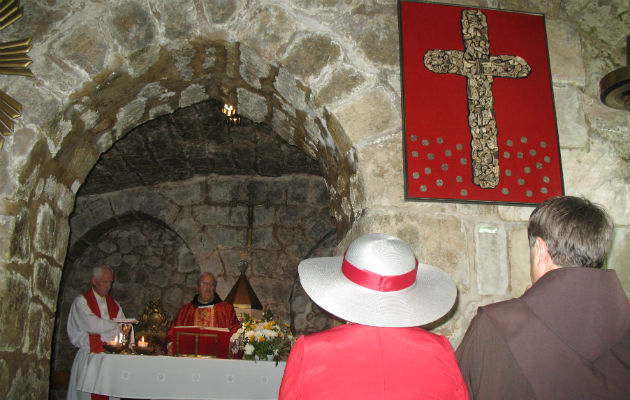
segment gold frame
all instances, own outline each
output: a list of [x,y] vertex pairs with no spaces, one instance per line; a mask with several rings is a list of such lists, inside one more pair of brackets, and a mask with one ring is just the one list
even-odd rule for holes
[[[32,49],[31,38],[26,38],[8,42],[0,43],[0,74],[33,77],[32,71],[28,68],[32,61],[26,54]],[[22,113],[22,105],[4,92],[0,90],[0,151],[3,147],[4,141],[4,136],[9,136],[13,134],[14,130],[14,120],[20,117]],[[0,30],[2,30],[23,16],[23,8],[19,6],[19,0],[2,0],[0,3]]]
[[[181,332],[176,332],[175,345],[175,356],[199,356],[199,337],[214,337],[214,348],[213,355],[204,355],[202,356],[216,358],[218,350],[218,334],[203,333]],[[179,349],[180,343],[180,336],[195,336],[195,350],[194,354],[184,353],[180,353]]]

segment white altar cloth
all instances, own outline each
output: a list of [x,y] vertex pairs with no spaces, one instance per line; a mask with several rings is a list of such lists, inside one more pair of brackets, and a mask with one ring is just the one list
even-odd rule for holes
[[281,362],[276,366],[274,361],[259,361],[159,356],[144,356],[92,353],[89,357],[85,370],[81,371],[77,381],[77,389],[87,392],[125,398],[148,399],[209,399],[216,400],[231,399],[277,399],[286,362]]

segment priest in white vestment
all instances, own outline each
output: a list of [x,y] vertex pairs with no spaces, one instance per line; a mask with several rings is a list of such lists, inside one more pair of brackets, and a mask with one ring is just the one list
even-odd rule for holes
[[115,338],[118,333],[118,323],[113,320],[124,318],[124,314],[119,304],[113,300],[109,294],[113,281],[113,272],[109,266],[102,265],[94,267],[91,283],[91,289],[76,297],[72,303],[67,322],[67,333],[72,344],[79,348],[72,366],[67,395],[68,400],[108,399],[106,396],[94,395],[76,389],[79,372],[85,369],[89,352],[102,352],[102,342],[108,342]]

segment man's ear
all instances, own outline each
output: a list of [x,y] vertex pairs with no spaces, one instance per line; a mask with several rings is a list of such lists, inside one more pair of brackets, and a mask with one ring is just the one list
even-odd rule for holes
[[555,266],[551,258],[546,242],[541,238],[537,236],[535,244],[535,255],[537,263],[536,263],[541,272],[540,275],[541,276],[553,269]]

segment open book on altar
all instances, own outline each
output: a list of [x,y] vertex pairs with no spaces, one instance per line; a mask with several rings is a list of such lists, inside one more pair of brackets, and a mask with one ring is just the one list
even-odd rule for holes
[[175,337],[174,352],[175,355],[189,356],[209,356],[219,358],[228,358],[229,347],[231,335],[229,329],[225,328],[192,326],[175,326],[173,329]]

